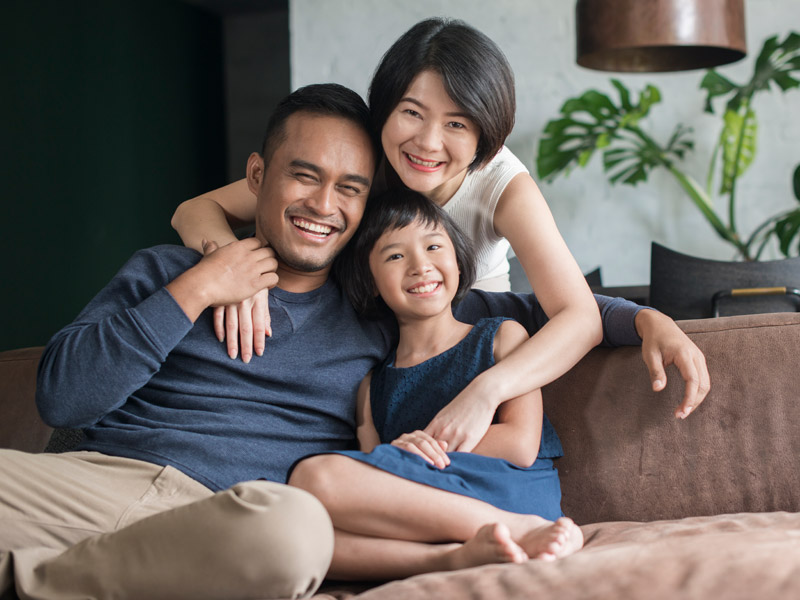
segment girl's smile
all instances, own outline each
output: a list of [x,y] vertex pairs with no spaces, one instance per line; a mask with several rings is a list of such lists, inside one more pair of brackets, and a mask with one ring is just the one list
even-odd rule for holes
[[428,316],[440,313],[449,308],[458,288],[460,276],[455,252],[452,242],[444,229],[440,226],[434,227],[415,221],[405,227],[385,231],[374,245],[369,258],[369,265],[377,292],[396,315],[400,322],[410,318]]
[[425,70],[415,77],[403,97],[387,119],[381,134],[382,144],[388,161],[406,186],[421,193],[440,205],[444,205],[458,190],[476,153],[480,133],[478,128],[459,106],[450,98],[439,75],[433,71]]

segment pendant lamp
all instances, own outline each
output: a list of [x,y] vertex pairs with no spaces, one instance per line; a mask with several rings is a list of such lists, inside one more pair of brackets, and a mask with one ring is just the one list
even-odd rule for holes
[[746,55],[744,12],[744,0],[577,0],[576,9],[577,44],[577,63],[587,68],[606,71],[631,72],[662,72],[709,68],[737,61]]

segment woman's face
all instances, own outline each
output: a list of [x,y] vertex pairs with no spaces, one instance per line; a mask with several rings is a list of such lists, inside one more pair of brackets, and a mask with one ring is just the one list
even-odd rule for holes
[[459,188],[476,153],[480,132],[477,127],[447,93],[440,76],[433,71],[425,70],[415,77],[398,104],[390,114],[381,132],[382,145],[387,159],[407,187],[424,195],[440,205],[445,204]]
[[458,290],[460,275],[454,246],[445,229],[440,226],[433,227],[415,221],[404,227],[386,231],[377,241],[369,256],[369,265],[377,291],[401,322],[436,315],[449,308]]

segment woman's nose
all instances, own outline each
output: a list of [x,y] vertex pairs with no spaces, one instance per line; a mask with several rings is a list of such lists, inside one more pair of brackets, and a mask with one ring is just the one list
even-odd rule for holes
[[417,145],[421,150],[430,151],[438,151],[442,145],[442,140],[439,129],[434,123],[423,123],[417,133],[415,141]]

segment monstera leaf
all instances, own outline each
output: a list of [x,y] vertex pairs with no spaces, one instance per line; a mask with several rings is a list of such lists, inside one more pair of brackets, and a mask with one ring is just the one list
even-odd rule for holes
[[[638,123],[662,97],[656,86],[649,85],[641,92],[637,103],[632,103],[630,91],[618,80],[611,80],[619,95],[619,105],[615,104],[608,96],[596,90],[588,90],[580,96],[568,99],[561,108],[562,116],[547,123],[538,149],[537,170],[540,178],[551,181],[560,174],[568,174],[574,166],[585,167],[596,150],[602,149],[604,170],[611,173],[608,179],[613,183],[620,181],[633,184],[646,179],[648,170],[662,163],[663,150],[639,130]],[[681,153],[692,146],[683,138],[687,130],[682,129],[673,136],[675,150]]]
[[[800,232],[800,206],[784,216],[776,222],[774,232],[779,241],[779,246],[782,253],[786,256],[790,256],[792,243]],[[793,190],[796,198],[800,203],[800,164],[798,164],[793,175]],[[800,254],[800,239],[795,244],[797,254]]]

